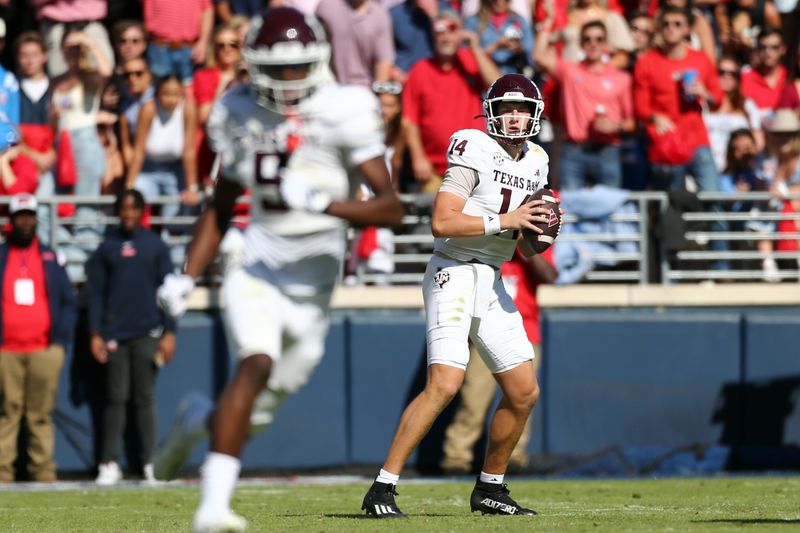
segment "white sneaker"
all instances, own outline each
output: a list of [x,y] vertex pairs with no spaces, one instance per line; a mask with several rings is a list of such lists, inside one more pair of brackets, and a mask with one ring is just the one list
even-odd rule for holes
[[158,482],[154,474],[153,463],[149,463],[143,466],[143,481],[146,483],[153,484]]
[[95,481],[96,484],[106,486],[116,485],[122,478],[122,474],[121,470],[116,462],[111,461],[106,463],[101,463],[98,468],[98,475]]
[[764,281],[771,282],[779,282],[781,279],[779,271],[776,262],[773,257],[768,256],[763,259],[762,264],[762,277]]
[[247,525],[246,519],[238,515],[232,511],[228,510],[225,514],[217,515],[204,515],[199,513],[195,515],[192,532],[194,533],[236,533],[245,532]]
[[156,451],[153,458],[154,477],[159,480],[169,480],[174,479],[182,466],[190,455],[196,443],[208,434],[208,417],[213,410],[214,404],[207,398],[199,394],[190,394],[182,400],[178,408],[176,419],[170,434],[161,446]]

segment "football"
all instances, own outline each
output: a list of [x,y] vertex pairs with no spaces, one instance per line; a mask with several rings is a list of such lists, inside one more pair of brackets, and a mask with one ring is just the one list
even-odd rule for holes
[[544,204],[540,206],[550,210],[547,216],[547,222],[533,224],[542,229],[544,233],[540,234],[526,228],[523,229],[523,237],[530,248],[534,250],[537,254],[543,252],[552,245],[559,234],[561,225],[561,215],[559,206],[556,202],[555,196],[552,190],[548,189],[541,189],[532,195],[529,201],[538,200],[545,200]]

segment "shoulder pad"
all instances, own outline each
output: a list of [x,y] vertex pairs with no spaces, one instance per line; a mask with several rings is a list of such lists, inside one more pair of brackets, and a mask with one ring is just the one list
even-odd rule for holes
[[549,156],[543,148],[537,144],[530,141],[527,141],[528,150],[530,154],[536,157],[543,158],[545,162],[549,162]]
[[446,155],[448,164],[471,168],[477,171],[491,163],[492,151],[492,144],[496,144],[486,133],[473,129],[464,129],[456,132],[451,136]]

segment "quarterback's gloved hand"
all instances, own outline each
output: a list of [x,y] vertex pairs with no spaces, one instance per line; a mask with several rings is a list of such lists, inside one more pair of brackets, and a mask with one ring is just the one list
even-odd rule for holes
[[187,306],[186,301],[187,296],[195,288],[195,281],[191,276],[184,274],[168,274],[157,291],[157,299],[158,305],[168,313],[172,318],[178,318],[184,314]]
[[329,206],[332,201],[329,194],[313,187],[303,176],[298,173],[284,169],[281,174],[280,193],[285,203],[292,209],[300,209],[315,213],[323,213]]

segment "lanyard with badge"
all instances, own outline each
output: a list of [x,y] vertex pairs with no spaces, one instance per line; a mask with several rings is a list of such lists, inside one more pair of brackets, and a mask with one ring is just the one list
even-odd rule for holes
[[21,252],[20,258],[20,267],[21,277],[15,280],[14,285],[14,300],[17,305],[26,306],[31,306],[35,304],[34,284],[32,279],[28,275],[28,263],[30,256],[30,249]]

